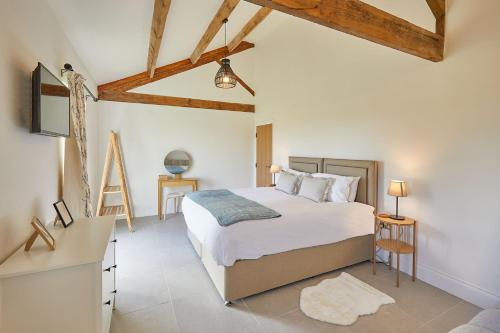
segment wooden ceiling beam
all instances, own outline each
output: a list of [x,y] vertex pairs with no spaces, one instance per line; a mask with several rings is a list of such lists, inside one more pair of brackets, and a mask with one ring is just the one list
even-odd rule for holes
[[446,1],[444,0],[426,0],[427,3],[436,19],[436,33],[442,36],[446,35],[445,34],[445,28],[446,6]]
[[151,27],[150,36],[149,46],[148,50],[147,71],[150,77],[153,77],[161,45],[163,35],[165,27],[167,17],[171,3],[171,0],[155,0],[154,8]]
[[329,27],[379,44],[435,62],[443,60],[444,36],[429,31],[391,14],[358,0],[245,0],[249,2],[273,9]]
[[274,0],[274,2],[278,4],[285,5],[290,8],[293,9],[311,9],[317,7],[321,1],[322,0]]
[[193,69],[211,62],[216,61],[228,55],[232,55],[253,48],[254,44],[243,41],[236,49],[231,52],[225,47],[220,48],[204,53],[196,64],[191,63],[190,59],[186,59],[160,67],[156,69],[152,78],[150,77],[148,72],[144,72],[98,86],[98,91],[100,96],[105,91],[127,91],[174,75]]
[[235,49],[243,40],[247,36],[269,15],[272,9],[266,7],[262,7],[262,8],[258,10],[256,14],[251,18],[237,35],[233,39],[228,45],[228,49],[231,51]]
[[201,38],[193,52],[190,58],[191,61],[194,65],[200,58],[200,57],[209,45],[220,29],[224,23],[222,22],[228,18],[239,2],[241,0],[224,0],[222,4]]
[[[233,72],[238,83],[240,83],[242,87],[248,91],[251,95],[255,96],[255,91],[248,85],[233,71]],[[216,62],[220,65],[222,65],[222,63],[220,60],[216,60]]]
[[100,100],[119,102],[134,103],[159,105],[179,107],[209,109],[242,112],[247,112],[251,113],[255,112],[255,105],[216,101],[206,100],[186,98],[156,95],[136,93],[111,91],[107,91],[100,94]]
[[445,15],[445,0],[426,0],[427,3],[436,19],[437,19]]

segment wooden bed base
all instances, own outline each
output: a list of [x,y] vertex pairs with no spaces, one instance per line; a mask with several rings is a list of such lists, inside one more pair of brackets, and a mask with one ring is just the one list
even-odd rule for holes
[[210,254],[192,233],[188,229],[188,236],[190,240],[223,300],[229,302],[262,292],[307,278],[372,259],[373,235],[356,237],[336,243],[289,251],[271,255],[267,255],[255,260],[239,260],[233,266],[227,267],[218,265]]

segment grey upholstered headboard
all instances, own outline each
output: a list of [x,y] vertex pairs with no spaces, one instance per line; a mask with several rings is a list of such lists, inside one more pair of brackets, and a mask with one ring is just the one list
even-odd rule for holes
[[290,157],[289,157],[289,168],[310,173],[324,173],[335,174],[345,176],[357,176],[361,177],[358,185],[358,189],[355,201],[367,204],[377,208],[378,178],[378,169],[376,161],[362,160],[333,159],[329,158]]
[[310,173],[321,173],[323,169],[323,158],[297,157],[289,157],[289,168],[300,171]]
[[323,173],[334,174],[345,176],[357,176],[361,177],[358,185],[358,189],[355,201],[367,204],[377,208],[378,178],[377,161],[361,160],[333,159],[325,158],[323,164]]

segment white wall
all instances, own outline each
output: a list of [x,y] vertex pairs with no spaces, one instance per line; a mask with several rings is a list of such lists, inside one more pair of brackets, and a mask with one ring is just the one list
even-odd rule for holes
[[[100,166],[104,164],[104,158],[110,129],[119,132],[119,134],[133,208],[136,217],[156,215],[157,209],[157,179],[159,174],[167,174],[162,161],[170,150],[180,149],[186,151],[193,157],[193,168],[182,176],[200,178],[200,189],[250,187],[253,183],[253,175],[254,115],[247,113],[122,103],[101,101],[99,105],[100,121]],[[235,102],[252,104],[254,98],[239,86],[230,90],[215,89],[213,81],[218,65],[210,64],[194,70],[136,89],[135,91],[154,94]],[[242,54],[231,57],[233,68],[248,84],[253,85],[253,64],[250,50]],[[191,189],[177,188],[172,191],[187,190]]]
[[[401,213],[415,217],[419,223],[418,246],[418,276],[435,285],[483,306],[500,301],[500,269],[497,256],[500,251],[500,171],[500,92],[499,88],[500,30],[500,2],[494,0],[449,2],[445,61],[433,63],[304,21],[292,18],[258,43],[255,67],[256,95],[256,123],[273,122],[274,162],[285,166],[289,155],[379,160],[381,165],[379,197],[381,210],[394,211],[394,198],[385,195],[389,179],[407,179],[411,196],[400,200]],[[393,2],[377,0],[377,5],[397,13],[404,11],[426,26],[432,26],[432,15],[424,2]]]
[[[44,223],[54,218],[55,214],[52,204],[60,198],[62,183],[62,139],[30,134],[31,122],[31,74],[39,60],[57,76],[64,62],[68,62],[89,78],[65,34],[59,27],[44,1],[34,0],[1,1],[0,21],[0,185],[0,262],[26,239],[31,232],[30,221],[32,216],[36,214]],[[97,111],[95,105],[90,104],[88,112],[89,157],[89,177],[93,188],[97,180]],[[90,79],[87,83],[94,90],[95,86]]]

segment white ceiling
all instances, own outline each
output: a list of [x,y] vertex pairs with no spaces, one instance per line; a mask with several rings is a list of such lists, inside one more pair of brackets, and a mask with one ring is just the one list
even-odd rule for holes
[[[96,82],[100,84],[145,71],[154,0],[46,0],[57,19]],[[221,4],[221,0],[172,0],[157,64],[161,66],[169,63],[188,58]],[[242,1],[231,14],[228,26],[228,42],[254,14],[261,7]],[[280,13],[273,13],[245,40],[256,41],[263,30],[269,31],[274,23],[278,25],[284,15]],[[224,45],[223,29],[221,29],[207,51]]]
[[[155,0],[46,0],[57,19],[96,83],[101,84],[145,71],[146,65],[152,14]],[[191,54],[223,0],[172,0],[157,64],[159,66],[188,58]],[[389,0],[364,0],[369,3],[408,20],[432,31],[434,19],[424,0],[419,1],[418,12],[427,14],[425,21],[416,22],[415,6],[410,6],[405,2]],[[228,43],[260,7],[242,0],[231,15],[228,25]],[[259,39],[272,33],[275,27],[282,24],[290,24],[291,20],[300,20],[288,15],[273,11],[269,16],[246,40],[258,44]],[[207,51],[224,45],[223,29],[221,29]],[[356,38],[346,34],[345,38]],[[332,30],[332,33],[342,33]]]

